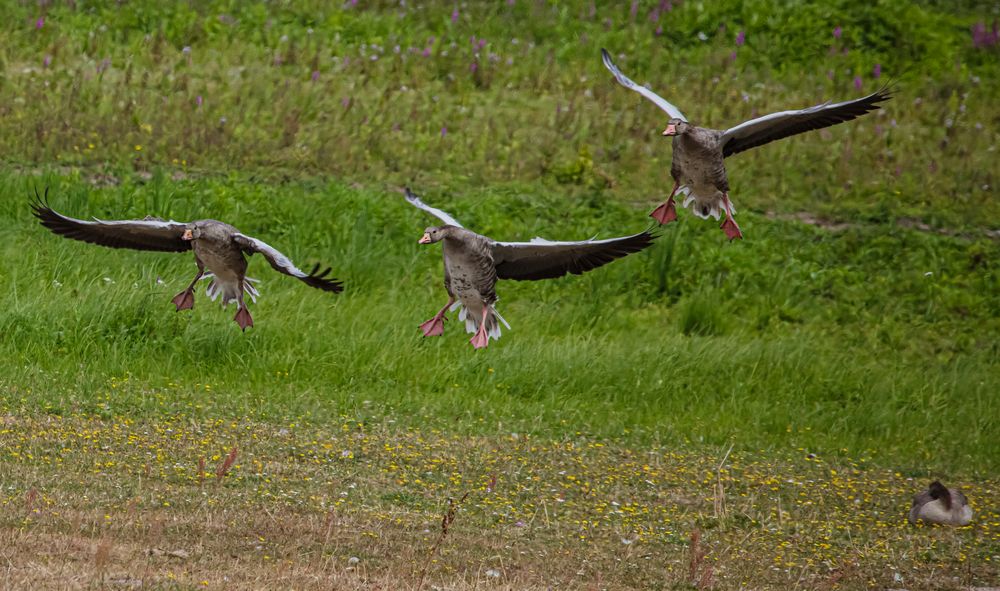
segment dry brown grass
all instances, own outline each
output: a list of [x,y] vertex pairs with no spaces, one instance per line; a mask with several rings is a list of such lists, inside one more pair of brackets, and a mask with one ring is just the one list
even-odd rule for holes
[[[716,449],[635,449],[611,440],[538,441],[526,436],[485,439],[461,438],[442,433],[368,428],[351,422],[327,428],[171,418],[153,422],[49,417],[8,417],[0,427],[0,587],[22,589],[617,589],[856,588],[870,586],[917,589],[996,584],[1000,557],[999,482],[951,482],[966,489],[978,513],[972,527],[957,529],[911,527],[904,522],[910,496],[923,483],[864,463],[730,453]],[[207,465],[215,465],[219,486],[203,486]]]

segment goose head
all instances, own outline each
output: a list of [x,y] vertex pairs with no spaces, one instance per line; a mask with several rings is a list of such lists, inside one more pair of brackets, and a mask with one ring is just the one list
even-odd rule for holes
[[436,227],[427,227],[423,235],[418,241],[419,244],[429,244],[438,242],[447,237],[451,234],[452,226],[440,226]]
[[686,134],[691,126],[685,121],[678,118],[673,118],[668,121],[667,127],[661,134],[665,136],[673,136]]
[[202,230],[197,223],[193,223],[187,225],[181,239],[188,241],[195,240],[201,237]]

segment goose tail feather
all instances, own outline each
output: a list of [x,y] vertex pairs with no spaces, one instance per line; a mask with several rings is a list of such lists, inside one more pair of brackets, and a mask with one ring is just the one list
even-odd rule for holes
[[[467,333],[474,334],[478,331],[481,320],[481,312],[477,311],[471,311],[462,304],[461,301],[456,301],[450,308],[451,311],[458,310],[458,315],[459,321],[464,323]],[[501,324],[508,329],[510,329],[509,323],[504,319],[493,305],[490,305],[487,323],[487,331],[488,337],[495,340],[499,339],[502,333]]]

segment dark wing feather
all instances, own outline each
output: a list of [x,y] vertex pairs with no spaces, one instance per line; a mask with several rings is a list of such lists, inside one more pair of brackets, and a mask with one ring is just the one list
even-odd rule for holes
[[581,274],[633,253],[641,251],[651,245],[656,236],[647,231],[630,236],[603,240],[591,240],[571,242],[554,242],[536,238],[529,242],[493,242],[493,255],[498,278],[518,280],[535,280],[560,277],[569,273]]
[[931,498],[934,499],[941,500],[946,510],[950,510],[952,503],[952,492],[937,480],[930,484],[928,492]]
[[879,103],[891,99],[891,91],[886,87],[860,99],[834,104],[825,103],[804,109],[774,113],[748,121],[725,131],[720,138],[723,148],[724,157],[789,136],[846,122],[880,108]]
[[68,238],[114,248],[127,248],[141,250],[176,252],[191,250],[191,242],[181,239],[187,224],[180,222],[156,220],[134,220],[106,221],[95,219],[91,221],[80,220],[64,216],[53,210],[39,197],[36,202],[31,204],[34,216],[40,220],[41,224],[53,232]]
[[233,239],[239,246],[245,250],[262,254],[274,269],[284,274],[294,277],[315,288],[335,293],[343,292],[343,283],[328,275],[333,271],[330,267],[321,270],[321,266],[317,263],[310,272],[306,273],[296,267],[284,254],[258,239],[235,232]]

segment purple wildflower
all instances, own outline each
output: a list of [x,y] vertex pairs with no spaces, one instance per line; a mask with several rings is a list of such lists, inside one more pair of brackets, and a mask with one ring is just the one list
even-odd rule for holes
[[470,70],[471,74],[476,72],[478,68],[478,64],[474,61],[470,64]]
[[734,49],[729,56],[730,61],[735,62],[737,58],[737,53]]
[[630,18],[633,22],[637,15],[639,2],[638,0],[634,0],[631,4],[630,11]]
[[861,90],[863,85],[863,82],[861,77],[859,76],[855,76],[854,81],[854,86],[857,90]]
[[873,75],[876,79],[880,77],[881,75],[882,68],[880,63],[876,63],[873,69]]
[[426,47],[420,54],[424,57],[430,57],[431,55],[431,49],[430,47]]
[[36,20],[35,25],[35,29],[38,30],[42,29],[44,25],[45,21],[44,17],[40,17]]
[[978,49],[997,46],[1000,41],[1000,21],[994,20],[992,27],[992,31],[987,30],[985,22],[977,23],[971,27],[971,31],[973,47]]
[[840,26],[836,26],[833,31],[833,35],[836,39],[840,39],[842,35],[842,29]]
[[459,12],[457,7],[452,10],[453,11],[451,15],[451,21],[452,23],[456,23],[458,21],[459,17]]
[[658,25],[654,33],[655,36],[661,36],[663,32],[662,25]]
[[442,138],[444,138],[447,134],[447,128],[446,126],[442,126],[440,133]]
[[50,55],[46,55],[43,60],[43,67],[48,68],[50,65],[52,60],[52,56]]
[[320,72],[317,70],[312,72],[311,78],[312,82],[316,82],[318,81],[320,76]]
[[202,95],[197,95],[195,100],[197,108],[201,107],[203,103],[203,99]]
[[741,30],[740,30],[736,37],[736,38],[735,42],[737,46],[743,46],[745,42],[745,31]]
[[190,55],[192,50],[190,46],[186,46],[182,48],[182,53],[187,56],[189,56]]
[[111,66],[111,62],[110,58],[104,58],[101,63],[97,67],[97,72],[102,73],[106,70]]
[[351,103],[351,99],[348,97],[344,97],[341,101],[341,103],[342,107],[346,109],[347,108],[349,107]]

